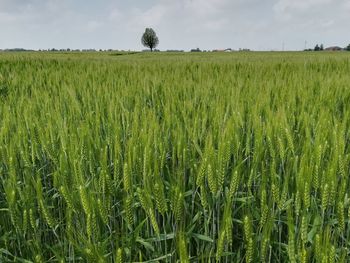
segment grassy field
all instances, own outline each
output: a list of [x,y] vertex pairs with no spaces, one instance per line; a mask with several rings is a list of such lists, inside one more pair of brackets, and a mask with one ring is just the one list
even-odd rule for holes
[[169,54],[66,53],[0,53],[0,262],[267,262],[349,262],[350,252],[350,169],[350,52],[330,53],[325,52],[243,53]]

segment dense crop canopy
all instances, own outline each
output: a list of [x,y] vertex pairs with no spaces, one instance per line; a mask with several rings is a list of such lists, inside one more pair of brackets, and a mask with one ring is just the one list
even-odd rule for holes
[[350,58],[348,54],[269,53],[199,54],[139,54],[116,56],[108,54],[42,54],[0,54],[0,262],[7,262],[139,262],[143,261],[176,262],[243,262],[336,262],[347,262],[350,233],[349,165],[350,117]]

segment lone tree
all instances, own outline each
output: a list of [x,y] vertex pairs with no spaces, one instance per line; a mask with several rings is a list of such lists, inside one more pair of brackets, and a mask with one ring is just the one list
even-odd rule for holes
[[155,32],[152,28],[146,28],[146,29],[143,35],[141,40],[142,44],[146,47],[148,47],[151,49],[151,53],[155,47],[159,44],[159,40]]

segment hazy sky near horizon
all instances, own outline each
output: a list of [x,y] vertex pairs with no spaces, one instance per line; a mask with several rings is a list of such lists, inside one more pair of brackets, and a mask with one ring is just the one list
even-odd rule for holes
[[345,46],[350,43],[350,0],[172,0],[130,0],[126,1],[114,0],[0,0],[0,49],[20,47],[30,49],[65,48],[81,49],[86,48],[107,49],[140,50],[145,48],[141,45],[140,39],[146,27],[152,27],[156,32],[160,41],[158,48],[162,50],[171,49],[183,49],[187,50],[198,47],[202,49],[241,48],[248,48],[256,50],[281,50],[284,42],[285,50],[302,50],[307,40],[307,47],[313,47],[317,43],[322,43],[326,46],[336,45]]

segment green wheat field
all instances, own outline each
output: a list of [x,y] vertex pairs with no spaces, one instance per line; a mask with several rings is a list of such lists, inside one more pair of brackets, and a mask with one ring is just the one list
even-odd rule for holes
[[350,256],[350,54],[346,52],[333,53],[321,52],[254,52],[183,54],[155,53],[33,53],[0,53],[0,262],[252,262],[349,262]]

